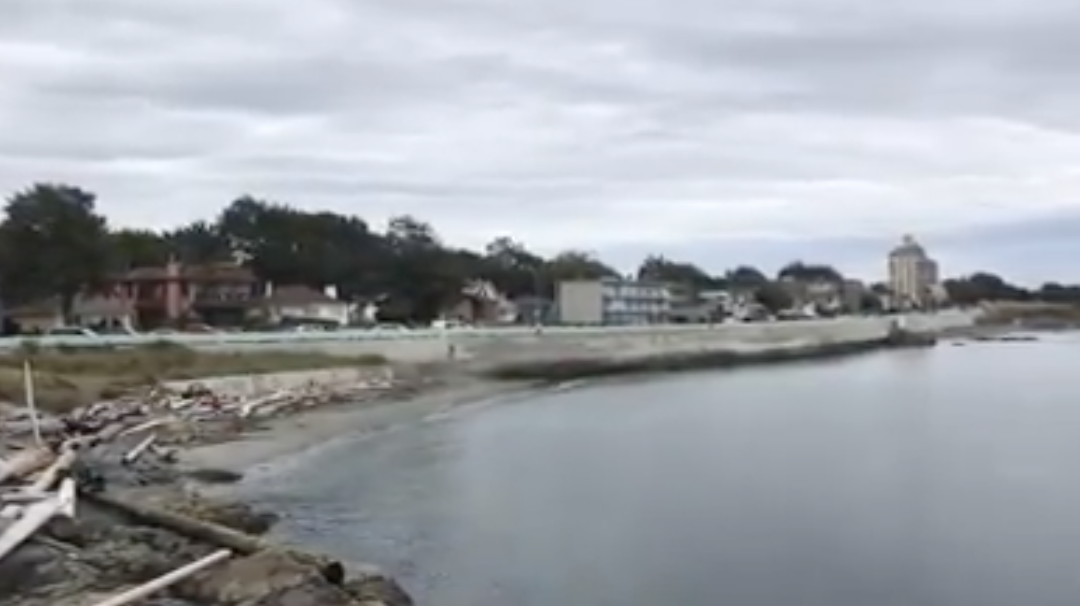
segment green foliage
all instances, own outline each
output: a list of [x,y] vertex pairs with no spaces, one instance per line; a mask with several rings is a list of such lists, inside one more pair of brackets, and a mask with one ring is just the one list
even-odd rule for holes
[[110,264],[109,233],[104,218],[96,213],[94,195],[75,187],[41,184],[12,196],[5,208],[6,218],[0,226],[0,264],[4,293],[9,299],[27,301],[59,296],[62,311],[68,314],[75,296],[84,288],[99,285],[106,276]]
[[825,282],[838,283],[842,281],[843,277],[838,270],[828,265],[816,264],[808,264],[801,261],[795,261],[782,268],[778,273],[778,279],[790,279],[805,282]]
[[723,277],[713,276],[703,269],[693,264],[673,261],[659,255],[650,255],[640,265],[637,274],[638,279],[662,282],[670,285],[682,287],[691,291],[715,290],[724,288],[727,284],[727,280]]
[[726,281],[734,288],[746,289],[755,288],[759,288],[769,283],[768,277],[758,269],[750,266],[740,266],[726,273]]
[[66,185],[37,185],[9,200],[6,218],[0,226],[0,282],[6,304],[37,303],[60,295],[68,310],[74,296],[85,287],[99,285],[111,273],[138,267],[161,266],[171,259],[193,264],[241,260],[262,280],[278,285],[337,286],[342,298],[356,301],[379,300],[386,319],[427,322],[458,298],[466,282],[479,279],[490,281],[508,296],[553,296],[556,281],[617,275],[616,271],[589,253],[568,250],[548,260],[527,250],[525,246],[506,237],[494,240],[482,254],[445,245],[433,226],[407,214],[392,218],[382,233],[374,231],[361,218],[325,212],[310,212],[244,195],[227,206],[213,222],[201,221],[165,233],[136,229],[109,229],[105,219],[95,211],[93,194]]
[[870,313],[870,314],[883,312],[882,299],[874,294],[868,292],[860,295],[859,308],[863,313]]
[[963,306],[972,306],[985,302],[1032,302],[1076,305],[1080,304],[1080,286],[1048,282],[1035,289],[1027,289],[1009,282],[1000,276],[984,272],[978,272],[968,276],[944,281],[943,285],[952,303]]
[[[341,298],[358,302],[378,300],[385,321],[427,322],[459,298],[464,284],[471,280],[487,280],[509,297],[530,296],[553,298],[557,282],[615,276],[620,273],[587,250],[567,250],[546,258],[529,250],[525,244],[505,236],[495,238],[481,251],[464,250],[446,243],[433,226],[414,216],[393,217],[383,229],[374,229],[360,217],[324,212],[308,212],[280,203],[243,196],[230,203],[214,220],[196,222],[167,232],[133,229],[112,229],[96,210],[94,194],[63,184],[37,184],[9,198],[0,228],[0,288],[6,304],[17,305],[58,298],[67,312],[76,293],[102,283],[109,274],[139,267],[161,266],[170,259],[193,264],[238,260],[248,265],[260,279],[278,285],[337,286]],[[771,309],[783,309],[791,297],[759,269],[744,264],[717,276],[696,265],[651,254],[637,269],[638,278],[663,282],[686,293],[727,288],[758,292],[758,299]],[[1055,302],[1080,302],[1080,287],[1048,284],[1036,291],[1023,290],[990,273],[944,283],[954,300],[964,305],[986,300],[1043,300]],[[778,277],[805,281],[842,279],[832,266],[799,262],[783,267]]]
[[782,285],[775,282],[767,282],[759,287],[755,293],[756,301],[772,313],[775,313],[792,308],[795,301],[791,295]]
[[[984,301],[1027,301],[1041,298],[1039,291],[1031,292],[1009,283],[999,276],[992,274],[979,272],[960,279],[946,280],[944,286],[949,295],[950,300],[956,304],[966,306],[975,305]],[[1055,289],[1051,288],[1050,295],[1055,294]],[[1073,299],[1074,303],[1080,299]]]

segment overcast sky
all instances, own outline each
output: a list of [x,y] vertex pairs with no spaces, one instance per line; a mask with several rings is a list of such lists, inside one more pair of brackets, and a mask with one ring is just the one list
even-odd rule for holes
[[568,247],[594,250],[626,266],[650,251],[686,258],[716,270],[743,262],[772,267],[792,259],[829,262],[867,278],[883,272],[883,254],[903,233],[915,233],[953,275],[986,266],[1027,282],[1052,277],[1080,281],[1080,74],[1073,63],[1080,50],[1080,4],[1074,0],[910,0],[902,4],[858,0],[358,0],[0,0],[0,188],[8,193],[37,181],[65,181],[97,192],[101,208],[115,224],[164,227],[211,216],[243,192],[307,208],[356,213],[379,227],[392,214],[411,213],[432,222],[448,241],[476,246],[505,233],[545,252]]

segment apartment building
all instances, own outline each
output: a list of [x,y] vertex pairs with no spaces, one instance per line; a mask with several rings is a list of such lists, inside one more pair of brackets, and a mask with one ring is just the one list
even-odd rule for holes
[[890,252],[888,258],[888,267],[889,287],[894,298],[903,306],[925,306],[932,303],[935,287],[939,282],[939,268],[937,262],[928,255],[925,250],[911,235],[904,237],[900,245]]
[[557,305],[561,323],[572,324],[634,325],[641,324],[662,323],[667,321],[671,310],[672,296],[668,287],[662,283],[616,278],[597,280],[579,280],[558,282],[556,290]]

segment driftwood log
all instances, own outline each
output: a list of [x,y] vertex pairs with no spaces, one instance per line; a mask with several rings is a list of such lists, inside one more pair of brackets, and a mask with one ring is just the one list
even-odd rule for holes
[[251,555],[263,551],[283,553],[302,564],[311,566],[319,571],[325,580],[334,584],[344,583],[345,569],[342,563],[334,559],[293,549],[284,548],[269,541],[221,525],[171,511],[136,504],[105,494],[86,493],[83,497],[88,501],[116,511],[139,523],[166,529],[193,540],[230,550],[239,555]]
[[192,563],[167,573],[139,586],[120,593],[94,605],[95,606],[124,606],[148,597],[205,569],[229,558],[233,554],[227,549],[223,549]]
[[32,448],[15,453],[9,460],[0,463],[0,484],[10,480],[24,478],[48,467],[55,460],[55,454],[47,448]]
[[0,560],[2,560],[34,535],[37,531],[54,517],[62,515],[70,517],[74,515],[75,486],[71,480],[67,480],[65,484],[57,494],[47,496],[42,500],[32,503],[21,509],[19,517],[9,526],[5,527],[0,535]]
[[57,457],[53,461],[35,480],[30,488],[31,492],[42,493],[50,490],[61,480],[63,476],[77,461],[78,456],[76,451],[72,450],[65,450]]
[[130,464],[134,462],[146,451],[153,445],[157,438],[157,434],[152,433],[142,440],[121,457],[124,464]]

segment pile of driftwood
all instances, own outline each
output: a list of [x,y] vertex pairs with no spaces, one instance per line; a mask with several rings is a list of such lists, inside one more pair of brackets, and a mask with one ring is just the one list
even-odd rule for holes
[[205,438],[226,437],[247,426],[250,422],[337,402],[368,400],[389,392],[397,385],[391,373],[366,381],[334,386],[319,385],[313,382],[294,388],[277,390],[248,397],[217,393],[199,384],[193,384],[180,391],[158,386],[141,393],[96,403],[76,409],[60,417],[39,416],[31,410],[33,398],[32,375],[27,367],[27,409],[0,419],[0,440],[25,438],[34,433],[48,438],[74,434],[96,434],[112,438],[117,432],[126,433],[154,430],[156,443],[180,443]]
[[[78,495],[93,494],[93,490],[88,491],[73,474],[83,450],[94,447],[94,442],[100,436],[81,436],[67,439],[53,447],[41,441],[22,449],[8,448],[13,452],[4,460],[0,461],[0,562],[28,541],[48,541],[43,537],[35,536],[44,526],[57,517],[75,518]],[[144,598],[232,556],[233,549],[222,549],[205,557],[139,586],[117,594],[101,602],[95,606],[121,606]],[[149,442],[144,440],[127,454],[136,457],[140,455],[135,450],[146,452]],[[99,494],[95,499],[108,501],[108,497]],[[124,506],[119,501],[113,506]]]
[[[325,390],[312,385],[298,390],[284,390],[248,400],[221,397],[208,390],[195,387],[182,392],[157,389],[143,398],[130,398],[95,404],[58,418],[40,415],[34,405],[32,374],[27,366],[26,412],[0,421],[0,563],[28,541],[46,544],[51,540],[42,530],[52,519],[75,516],[78,501],[85,500],[151,526],[157,526],[220,549],[203,558],[102,601],[94,606],[119,606],[138,601],[233,556],[277,549],[259,538],[220,525],[161,509],[148,508],[110,494],[99,469],[115,466],[132,469],[148,458],[169,464],[175,461],[175,452],[160,443],[176,435],[175,427],[188,427],[222,419],[239,421],[312,406],[391,386],[389,381],[384,385],[360,385],[343,390]],[[290,557],[318,570],[329,579],[343,575],[341,564],[308,554],[288,552]]]

